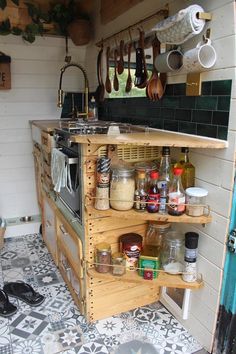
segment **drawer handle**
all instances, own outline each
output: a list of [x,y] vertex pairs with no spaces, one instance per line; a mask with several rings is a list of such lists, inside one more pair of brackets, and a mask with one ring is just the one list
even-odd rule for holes
[[51,227],[52,225],[50,221],[48,219],[46,222],[46,227]]
[[68,234],[65,229],[63,225],[60,225],[59,227],[60,229],[64,236],[65,235],[66,236],[67,234],[68,236]]

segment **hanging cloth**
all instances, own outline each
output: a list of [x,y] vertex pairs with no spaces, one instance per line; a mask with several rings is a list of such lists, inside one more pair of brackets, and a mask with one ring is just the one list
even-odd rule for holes
[[172,44],[172,45],[177,44],[181,44],[185,42],[189,39],[198,34],[202,31],[205,25],[205,19],[200,19],[196,16],[200,12],[204,12],[203,8],[198,5],[192,5],[181,10],[176,14],[158,23],[153,29],[156,33],[158,39],[161,43]]

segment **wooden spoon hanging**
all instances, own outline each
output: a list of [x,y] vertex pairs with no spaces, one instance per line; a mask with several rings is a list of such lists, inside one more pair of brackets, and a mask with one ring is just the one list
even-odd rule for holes
[[128,47],[128,74],[125,90],[127,93],[131,91],[132,87],[132,79],[130,69],[130,65],[131,53],[132,43],[130,43]]
[[96,100],[98,103],[104,101],[105,88],[103,83],[102,76],[102,61],[103,47],[99,52],[97,59],[97,72],[98,86],[96,90],[95,95]]
[[117,66],[117,71],[119,75],[123,73],[124,69],[124,57],[123,59],[124,51],[124,42],[122,39],[120,42],[120,56]]
[[111,93],[112,90],[111,81],[109,77],[109,61],[110,51],[110,47],[107,47],[106,56],[106,71],[107,69],[106,76],[105,87],[107,92],[110,93]]
[[117,75],[117,59],[118,53],[117,49],[115,49],[114,54],[114,72],[113,87],[115,91],[119,91],[119,83]]
[[152,74],[148,82],[147,83],[146,90],[146,94],[149,99],[154,101],[158,100],[162,98],[164,92],[161,80],[160,79],[159,74],[155,66],[155,60],[157,56],[160,52],[160,43],[156,37],[153,41],[152,45],[153,53],[153,67]]

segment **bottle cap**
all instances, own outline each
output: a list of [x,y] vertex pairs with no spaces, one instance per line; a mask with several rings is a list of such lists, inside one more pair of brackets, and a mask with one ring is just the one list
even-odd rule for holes
[[183,172],[183,170],[184,169],[180,168],[177,167],[173,169],[173,174],[176,176],[181,176]]
[[163,147],[162,150],[162,155],[166,155],[164,156],[169,155],[170,155],[170,148],[168,147]]
[[191,188],[187,188],[186,191],[185,191],[188,196],[197,197],[202,198],[200,197],[204,197],[208,195],[208,191],[202,188],[194,187],[189,187]]
[[95,102],[95,97],[93,95],[91,98],[91,102]]
[[199,246],[198,245],[199,234],[194,232],[188,232],[186,233],[185,234],[185,247],[189,249],[195,249]]
[[138,171],[138,178],[143,179],[147,178],[146,177],[146,175],[145,171]]
[[187,147],[182,147],[181,150],[182,153],[189,153],[189,148]]
[[152,171],[150,174],[150,178],[153,179],[158,179],[159,175],[157,171]]

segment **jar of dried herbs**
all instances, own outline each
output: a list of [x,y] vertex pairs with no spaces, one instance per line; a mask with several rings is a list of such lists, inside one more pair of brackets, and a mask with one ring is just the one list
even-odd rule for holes
[[125,274],[126,270],[126,261],[123,253],[119,252],[115,252],[117,253],[112,254],[112,274],[120,276]]
[[103,242],[98,244],[95,246],[95,270],[101,273],[106,273],[110,271],[111,266],[111,248],[110,244],[106,243],[107,242]]

